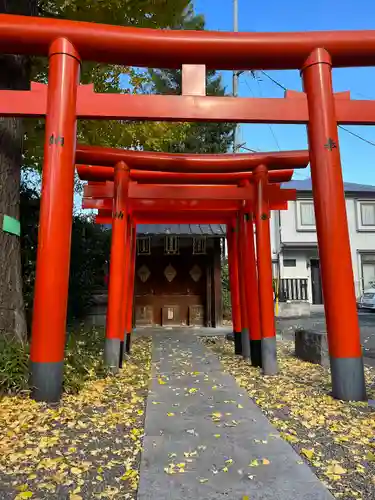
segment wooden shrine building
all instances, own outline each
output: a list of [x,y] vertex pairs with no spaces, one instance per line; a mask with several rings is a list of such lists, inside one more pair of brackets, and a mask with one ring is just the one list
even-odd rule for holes
[[226,228],[219,224],[173,224],[169,225],[153,224],[138,224],[137,231],[134,315],[136,326],[197,326],[218,327],[222,322],[221,257]]

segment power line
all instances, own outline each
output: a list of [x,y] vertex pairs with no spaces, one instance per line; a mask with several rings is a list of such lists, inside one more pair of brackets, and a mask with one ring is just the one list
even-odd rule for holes
[[345,127],[341,126],[343,125],[338,125],[338,127],[355,137],[370,145],[375,147],[375,143],[363,137],[358,134],[357,134],[350,130]]
[[[233,31],[238,33],[238,0],[233,0]],[[238,141],[239,125],[237,122],[234,126],[233,137],[233,152],[236,153],[238,146]],[[232,77],[233,79],[233,97],[238,97],[238,85],[239,73],[235,70]]]
[[[275,133],[271,124],[267,124],[267,125],[269,128],[275,142],[278,150],[280,151],[281,149]],[[245,79],[245,84],[246,84],[251,94],[254,96],[254,94],[250,86],[246,80]],[[262,97],[262,94],[259,81],[257,80],[258,87],[260,96]]]
[[260,73],[264,75],[265,76],[276,85],[281,88],[285,91],[289,90],[283,85],[279,82],[266,73],[265,71],[261,70],[260,69]]
[[[338,125],[338,129],[339,128],[350,134],[360,140],[370,145],[375,147],[375,142],[373,142],[352,131],[341,125]],[[259,72],[266,76],[266,77],[276,85],[285,91],[289,90],[286,87],[266,73],[265,71],[261,70]],[[258,84],[259,86],[259,82],[257,79]],[[363,95],[358,93],[357,93],[359,95]]]
[[[280,151],[281,149],[275,133],[271,124],[267,124],[271,132],[279,150]],[[294,171],[294,176],[300,176],[302,181],[307,179],[307,177],[300,172],[298,171]],[[246,84],[252,96],[255,97],[254,93],[252,89],[246,80],[245,79],[245,84]],[[262,97],[262,93],[259,82],[257,79],[259,93]],[[278,85],[285,90],[287,90],[285,87],[280,84]],[[273,79],[267,75],[264,71],[263,73],[273,81]],[[256,77],[253,73],[252,75],[255,79]],[[276,80],[273,82],[276,83]]]
[[249,148],[248,148],[243,145],[239,145],[239,148],[243,149],[250,152],[256,153],[260,152],[253,149]]

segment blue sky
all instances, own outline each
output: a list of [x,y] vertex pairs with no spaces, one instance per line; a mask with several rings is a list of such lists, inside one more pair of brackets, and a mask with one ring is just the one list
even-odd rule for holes
[[[239,31],[269,32],[276,31],[311,31],[316,30],[375,29],[375,0],[317,0],[306,2],[294,0],[253,2],[249,0],[239,0]],[[303,149],[307,147],[306,131],[304,126],[283,125],[243,124],[240,128],[240,143],[246,142],[247,147],[256,150],[276,150]],[[375,147],[362,141],[339,129],[341,156],[344,180],[350,182],[355,182],[375,185]],[[334,69],[333,74],[334,91],[350,90],[353,99],[375,99],[375,67],[370,68],[356,68]],[[194,0],[196,13],[204,13],[206,21],[206,29],[212,30],[229,31],[233,30],[233,13],[232,0]],[[283,97],[283,90],[262,75],[260,83],[249,75],[245,74],[240,76],[239,95],[243,97]],[[269,75],[289,89],[302,90],[300,77],[298,71],[268,71]],[[375,143],[375,127],[347,126],[350,130]],[[232,91],[232,78],[230,73],[224,72],[223,77],[228,92]],[[298,172],[294,178],[305,178],[309,172]]]

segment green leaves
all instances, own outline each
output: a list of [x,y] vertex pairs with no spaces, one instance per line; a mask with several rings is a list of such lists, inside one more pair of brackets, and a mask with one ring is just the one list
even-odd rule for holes
[[[186,17],[192,18],[192,6],[190,0],[125,0],[120,2],[116,0],[103,0],[99,2],[87,2],[83,0],[42,0],[39,4],[39,13],[43,16],[98,23],[147,28],[167,28],[181,25]],[[186,142],[187,131],[192,125],[173,123],[141,123],[118,121],[104,121],[82,120],[78,124],[78,140],[83,143],[114,147],[139,147],[151,151],[168,151]],[[81,84],[94,83],[95,92],[110,93],[146,93],[155,92],[149,72],[143,69],[124,66],[99,64],[85,61],[81,73]],[[24,166],[40,171],[42,166],[44,133],[44,120],[28,119],[25,123],[24,156]],[[47,83],[47,58],[33,58],[31,80]],[[199,18],[202,25],[203,19]]]
[[18,393],[28,389],[28,381],[29,361],[28,346],[21,343],[12,337],[4,335],[0,335],[0,396],[9,393]]

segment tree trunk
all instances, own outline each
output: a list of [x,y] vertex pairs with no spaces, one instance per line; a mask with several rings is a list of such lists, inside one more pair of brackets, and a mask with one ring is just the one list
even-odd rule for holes
[[[19,220],[20,190],[20,178],[22,159],[23,130],[22,119],[0,117],[0,335],[8,335],[22,342],[27,339],[27,330],[22,289],[21,252],[19,236],[7,233],[2,230],[4,214]],[[25,90],[29,88],[30,80],[30,60],[24,56],[0,55],[0,90],[7,89]],[[32,15],[37,15],[37,0],[0,0],[0,13]]]

